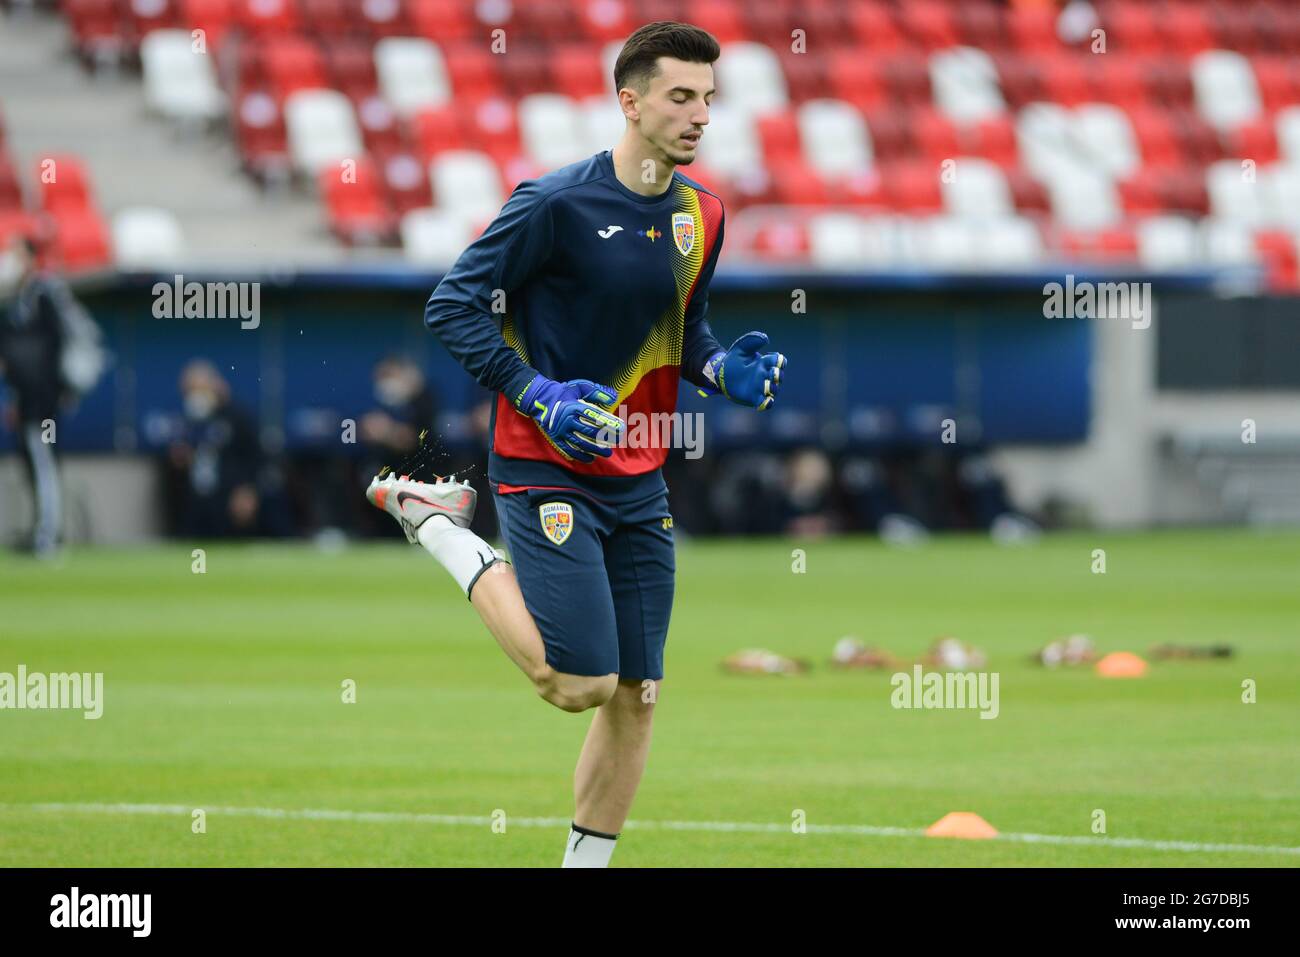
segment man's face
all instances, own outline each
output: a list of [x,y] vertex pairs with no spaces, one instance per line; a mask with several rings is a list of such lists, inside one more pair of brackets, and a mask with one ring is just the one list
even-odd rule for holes
[[714,93],[712,64],[686,62],[668,57],[661,57],[657,59],[658,73],[650,80],[645,94],[637,92],[635,106],[638,112],[638,128],[641,136],[674,165],[688,165],[695,159],[696,149],[704,127],[709,121],[709,106]]

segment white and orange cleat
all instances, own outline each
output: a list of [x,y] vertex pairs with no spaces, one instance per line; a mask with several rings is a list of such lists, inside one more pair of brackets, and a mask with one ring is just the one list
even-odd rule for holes
[[438,479],[433,483],[414,481],[408,475],[396,476],[390,474],[387,479],[373,478],[366,491],[366,496],[373,505],[386,511],[398,521],[411,543],[418,543],[417,530],[433,515],[444,515],[455,525],[468,529],[471,524],[476,506],[477,493],[468,481],[457,482],[454,476]]

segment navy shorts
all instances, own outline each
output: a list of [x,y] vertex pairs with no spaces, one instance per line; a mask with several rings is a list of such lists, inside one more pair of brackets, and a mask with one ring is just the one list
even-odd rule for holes
[[503,493],[494,491],[498,520],[527,608],[535,620],[545,644],[547,664],[562,673],[594,677],[616,672],[621,679],[646,680],[663,678],[663,656],[674,594],[675,562],[672,527],[666,491],[628,505],[604,502],[576,489],[528,489]]

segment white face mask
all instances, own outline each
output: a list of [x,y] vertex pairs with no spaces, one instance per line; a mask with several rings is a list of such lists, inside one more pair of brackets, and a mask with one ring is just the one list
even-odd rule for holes
[[0,254],[0,292],[6,292],[18,286],[24,272],[20,257],[12,253]]
[[198,390],[187,393],[184,397],[184,407],[186,415],[190,418],[196,420],[203,420],[209,417],[216,409],[217,401],[214,394],[205,390]]
[[375,383],[375,396],[380,403],[391,406],[402,405],[408,398],[408,389],[402,379],[394,376],[390,376],[379,380]]

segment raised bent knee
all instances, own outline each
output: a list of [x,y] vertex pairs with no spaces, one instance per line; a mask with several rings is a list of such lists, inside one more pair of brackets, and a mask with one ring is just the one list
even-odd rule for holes
[[617,675],[613,674],[602,676],[582,676],[565,674],[548,669],[534,681],[539,696],[560,709],[570,713],[577,713],[602,705],[612,697],[617,687]]

